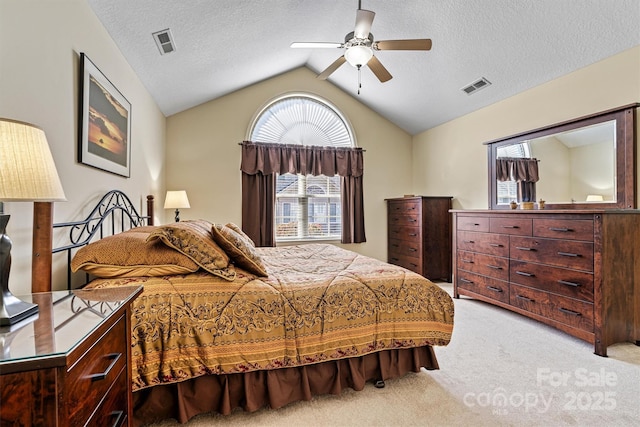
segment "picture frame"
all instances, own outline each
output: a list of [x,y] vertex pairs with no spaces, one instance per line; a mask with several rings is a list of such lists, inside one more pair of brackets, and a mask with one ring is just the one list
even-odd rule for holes
[[80,108],[78,148],[78,162],[115,174],[130,178],[131,152],[131,104],[122,94],[84,53],[80,53]]

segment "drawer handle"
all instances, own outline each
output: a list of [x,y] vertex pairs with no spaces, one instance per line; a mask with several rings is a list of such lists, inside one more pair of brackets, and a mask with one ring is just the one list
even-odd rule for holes
[[563,252],[557,252],[557,254],[561,256],[572,257],[580,257],[580,255],[579,254]]
[[466,243],[470,243],[472,244],[476,242],[472,240],[465,240],[462,242]]
[[474,223],[471,225],[476,226],[480,226],[480,224],[478,223]]
[[415,268],[419,267],[418,266],[417,264],[411,263],[410,264],[411,266]]
[[122,423],[122,419],[125,414],[125,411],[119,410],[121,411],[112,411],[110,414],[111,417],[115,417],[115,420],[113,424],[113,427],[117,427],[121,425]]
[[492,269],[500,270],[504,269],[502,267],[494,265],[487,264],[486,266]]
[[397,258],[393,257],[389,259],[391,259],[391,261],[397,262],[400,260]]
[[516,271],[516,274],[527,277],[535,277],[535,274],[530,273],[521,271]]
[[410,248],[408,249],[412,252],[416,252],[419,250],[415,248]]
[[524,251],[536,251],[536,249],[535,248],[523,247],[516,247],[516,249]]
[[496,287],[490,286],[486,286],[486,288],[490,290],[496,292],[501,293],[504,291],[501,289]]
[[501,244],[490,243],[489,246],[494,247],[503,247],[503,245]]
[[392,244],[392,247],[397,248],[399,248],[399,244]]
[[574,287],[580,287],[581,285],[581,284],[573,282],[561,280],[558,280],[558,283]]
[[471,260],[462,259],[462,262],[465,263],[473,264],[475,262]]
[[502,228],[511,229],[518,229],[521,227],[514,225],[503,225]]
[[409,236],[414,237],[418,236],[417,235],[416,233],[410,233]]
[[464,283],[473,284],[474,282],[464,278],[460,278],[460,281]]
[[560,307],[559,310],[560,311],[566,314],[568,314],[574,316],[581,316],[581,313],[571,310]]
[[549,230],[553,231],[562,232],[571,232],[575,230],[568,228],[550,227],[549,226]]
[[417,222],[417,219],[409,219],[409,222]]
[[115,365],[122,355],[122,353],[111,353],[104,356],[108,359],[111,359],[111,362],[104,372],[100,373],[92,374],[86,376],[85,378],[89,379],[93,382],[94,381],[98,381],[103,380],[107,377],[111,370]]
[[532,299],[521,295],[516,295],[516,298],[522,300],[529,302],[534,302],[536,301]]

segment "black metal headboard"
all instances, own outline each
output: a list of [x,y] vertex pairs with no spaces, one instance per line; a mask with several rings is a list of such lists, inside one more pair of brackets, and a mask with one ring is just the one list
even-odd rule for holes
[[67,263],[66,280],[68,289],[72,288],[71,260],[75,249],[85,246],[97,237],[98,239],[125,231],[132,228],[145,225],[153,225],[153,209],[154,195],[147,196],[147,216],[140,215],[128,196],[119,190],[112,190],[103,196],[88,216],[84,220],[53,224],[53,229],[68,230],[68,242],[63,246],[52,249],[52,254],[66,252]]

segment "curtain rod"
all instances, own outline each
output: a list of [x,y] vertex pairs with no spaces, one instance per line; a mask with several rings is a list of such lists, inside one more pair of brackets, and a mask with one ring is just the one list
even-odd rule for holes
[[[365,152],[368,150],[364,149],[363,149],[359,147],[334,147],[337,148],[360,148],[361,150],[361,151]],[[241,146],[244,144],[241,142],[240,142],[237,144]],[[262,143],[265,144],[269,144],[267,143]],[[318,146],[321,147],[323,146]],[[301,146],[303,146],[302,144]]]

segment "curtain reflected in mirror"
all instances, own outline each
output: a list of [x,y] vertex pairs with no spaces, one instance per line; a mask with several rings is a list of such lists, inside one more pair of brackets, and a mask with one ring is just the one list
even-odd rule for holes
[[[534,158],[500,157],[496,161],[496,175],[498,182],[498,195],[499,203],[509,203],[513,201],[519,202],[535,202],[536,198],[536,184],[539,179],[538,159]],[[499,148],[498,155],[500,156],[501,152]],[[500,185],[502,182],[507,184]],[[503,190],[501,195],[501,189]]]

